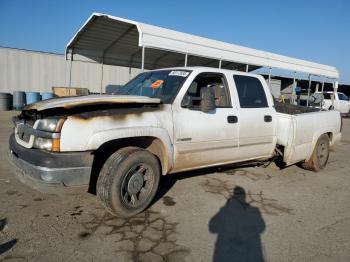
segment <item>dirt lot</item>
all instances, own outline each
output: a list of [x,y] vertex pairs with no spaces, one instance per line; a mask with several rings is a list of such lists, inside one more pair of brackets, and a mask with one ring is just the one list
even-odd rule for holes
[[131,219],[124,219],[111,216],[102,208],[93,194],[83,193],[72,195],[53,195],[40,193],[22,184],[14,176],[16,169],[9,163],[7,153],[8,147],[7,142],[11,129],[11,113],[0,112],[0,257],[0,261],[213,261],[326,261],[350,261],[350,163],[349,159],[350,147],[350,120],[344,120],[343,140],[336,153],[332,153],[327,168],[322,172],[317,174],[303,170],[296,166],[290,167],[280,170],[273,164],[266,168],[260,167],[240,167],[218,170],[213,169],[170,176],[162,181],[162,187],[155,203],[145,212]]

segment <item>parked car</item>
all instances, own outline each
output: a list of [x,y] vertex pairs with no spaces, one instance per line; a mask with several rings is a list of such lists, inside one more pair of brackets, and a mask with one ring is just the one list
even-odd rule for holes
[[[331,110],[333,109],[339,111],[342,115],[349,116],[350,112],[350,103],[349,98],[344,94],[345,93],[328,91],[329,92],[323,92],[324,99],[322,104],[322,108],[324,109]],[[318,94],[318,93],[322,94],[321,92],[317,92],[314,94]]]
[[15,130],[10,139],[10,148],[13,161],[23,172],[23,176],[50,186],[64,186],[93,185],[97,181],[95,189],[102,204],[112,213],[127,217],[143,211],[151,202],[157,192],[160,176],[183,171],[247,161],[270,161],[278,156],[286,167],[299,162],[304,168],[318,172],[326,166],[330,150],[335,148],[341,137],[341,117],[338,111],[320,111],[310,108],[279,104],[276,108],[267,84],[262,76],[243,72],[201,67],[185,67],[165,69],[143,72],[117,91],[120,95],[95,95],[65,98],[43,101],[27,106],[15,120]]

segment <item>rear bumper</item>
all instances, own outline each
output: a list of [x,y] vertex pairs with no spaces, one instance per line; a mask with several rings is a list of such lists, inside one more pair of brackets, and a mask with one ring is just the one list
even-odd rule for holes
[[54,153],[36,149],[28,149],[18,144],[15,139],[14,135],[11,135],[9,142],[10,153],[10,157],[12,161],[22,172],[18,174],[21,181],[27,184],[28,179],[35,182],[49,186],[80,186],[89,184],[93,159],[91,152],[84,152]]

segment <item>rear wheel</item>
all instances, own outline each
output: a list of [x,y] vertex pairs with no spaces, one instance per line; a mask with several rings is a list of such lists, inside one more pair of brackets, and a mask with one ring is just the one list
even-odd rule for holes
[[149,152],[140,148],[132,147],[128,147],[117,151],[108,158],[101,171],[97,183],[97,195],[104,205],[112,214],[127,217],[132,216],[146,209],[151,202],[155,195],[159,184],[160,174],[160,166],[156,157]]
[[302,167],[308,170],[314,171],[317,172],[323,169],[324,169],[327,164],[329,156],[329,145],[330,143],[328,135],[324,134],[319,137],[319,138],[316,144],[310,159],[302,164]]

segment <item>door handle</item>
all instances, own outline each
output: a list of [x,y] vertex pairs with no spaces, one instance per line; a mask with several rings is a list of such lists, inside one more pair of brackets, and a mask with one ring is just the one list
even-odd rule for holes
[[267,122],[272,122],[272,116],[270,115],[265,115],[264,117],[264,121]]
[[228,116],[227,118],[227,122],[230,123],[237,123],[238,121],[238,117],[236,116],[230,115],[232,116]]

